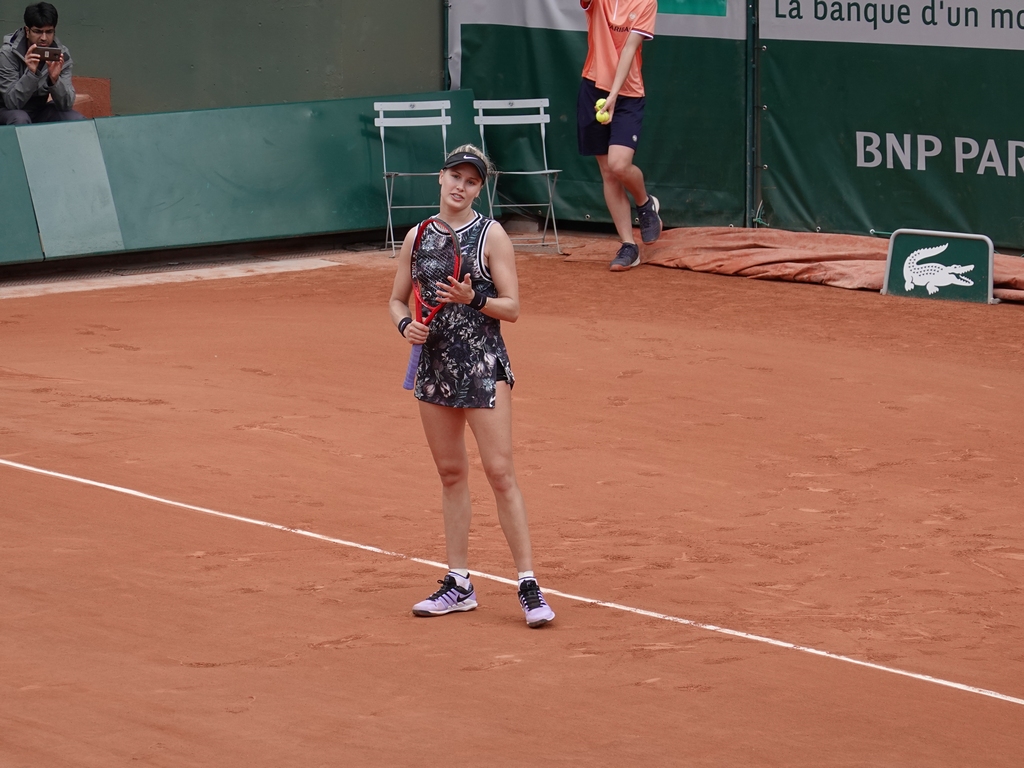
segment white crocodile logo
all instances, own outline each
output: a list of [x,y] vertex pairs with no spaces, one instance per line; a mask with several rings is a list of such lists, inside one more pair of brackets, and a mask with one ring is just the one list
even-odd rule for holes
[[949,242],[940,246],[919,249],[911,253],[904,262],[903,273],[905,280],[905,289],[908,293],[913,290],[915,286],[925,286],[929,295],[933,295],[938,292],[940,287],[952,285],[967,286],[973,286],[974,282],[962,274],[974,269],[975,265],[946,265],[934,263],[921,264],[920,261],[939,255],[948,248]]

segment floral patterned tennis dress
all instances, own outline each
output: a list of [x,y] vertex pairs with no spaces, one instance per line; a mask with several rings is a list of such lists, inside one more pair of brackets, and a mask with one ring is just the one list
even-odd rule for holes
[[[414,391],[415,397],[425,402],[456,408],[493,408],[495,404],[496,382],[505,379],[512,387],[514,380],[505,344],[500,331],[500,321],[464,304],[450,304],[441,309],[429,326],[429,336],[422,349]],[[474,290],[490,299],[498,295],[483,254],[486,235],[495,220],[477,214],[471,222],[457,230],[462,258],[462,275],[470,273]]]

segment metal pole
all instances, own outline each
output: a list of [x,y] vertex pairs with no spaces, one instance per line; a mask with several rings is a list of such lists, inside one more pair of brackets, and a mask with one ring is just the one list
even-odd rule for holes
[[752,227],[756,214],[755,207],[760,197],[758,185],[760,175],[756,170],[757,147],[759,133],[758,124],[760,117],[758,78],[758,49],[757,45],[758,27],[758,7],[757,0],[747,0],[746,81],[746,185],[744,226],[748,228]]
[[450,51],[449,28],[451,3],[447,0],[443,0],[442,4],[443,8],[443,68],[442,70],[443,86],[442,90],[451,90],[450,60],[451,58]]

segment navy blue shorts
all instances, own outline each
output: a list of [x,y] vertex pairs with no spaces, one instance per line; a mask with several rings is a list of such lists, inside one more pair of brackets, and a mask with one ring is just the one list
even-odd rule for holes
[[585,156],[607,155],[609,145],[620,145],[636,150],[641,133],[645,102],[645,97],[618,96],[612,122],[603,125],[597,121],[594,106],[598,98],[607,98],[608,92],[597,88],[593,80],[583,79],[579,90],[577,111],[578,139],[579,154]]

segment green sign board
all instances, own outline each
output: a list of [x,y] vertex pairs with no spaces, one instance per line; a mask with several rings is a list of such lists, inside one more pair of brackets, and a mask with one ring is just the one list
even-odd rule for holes
[[913,229],[899,229],[891,236],[882,293],[886,294],[985,303],[993,303],[993,243],[987,236]]
[[727,15],[727,0],[658,0],[658,12],[664,14],[719,16],[723,17]]

